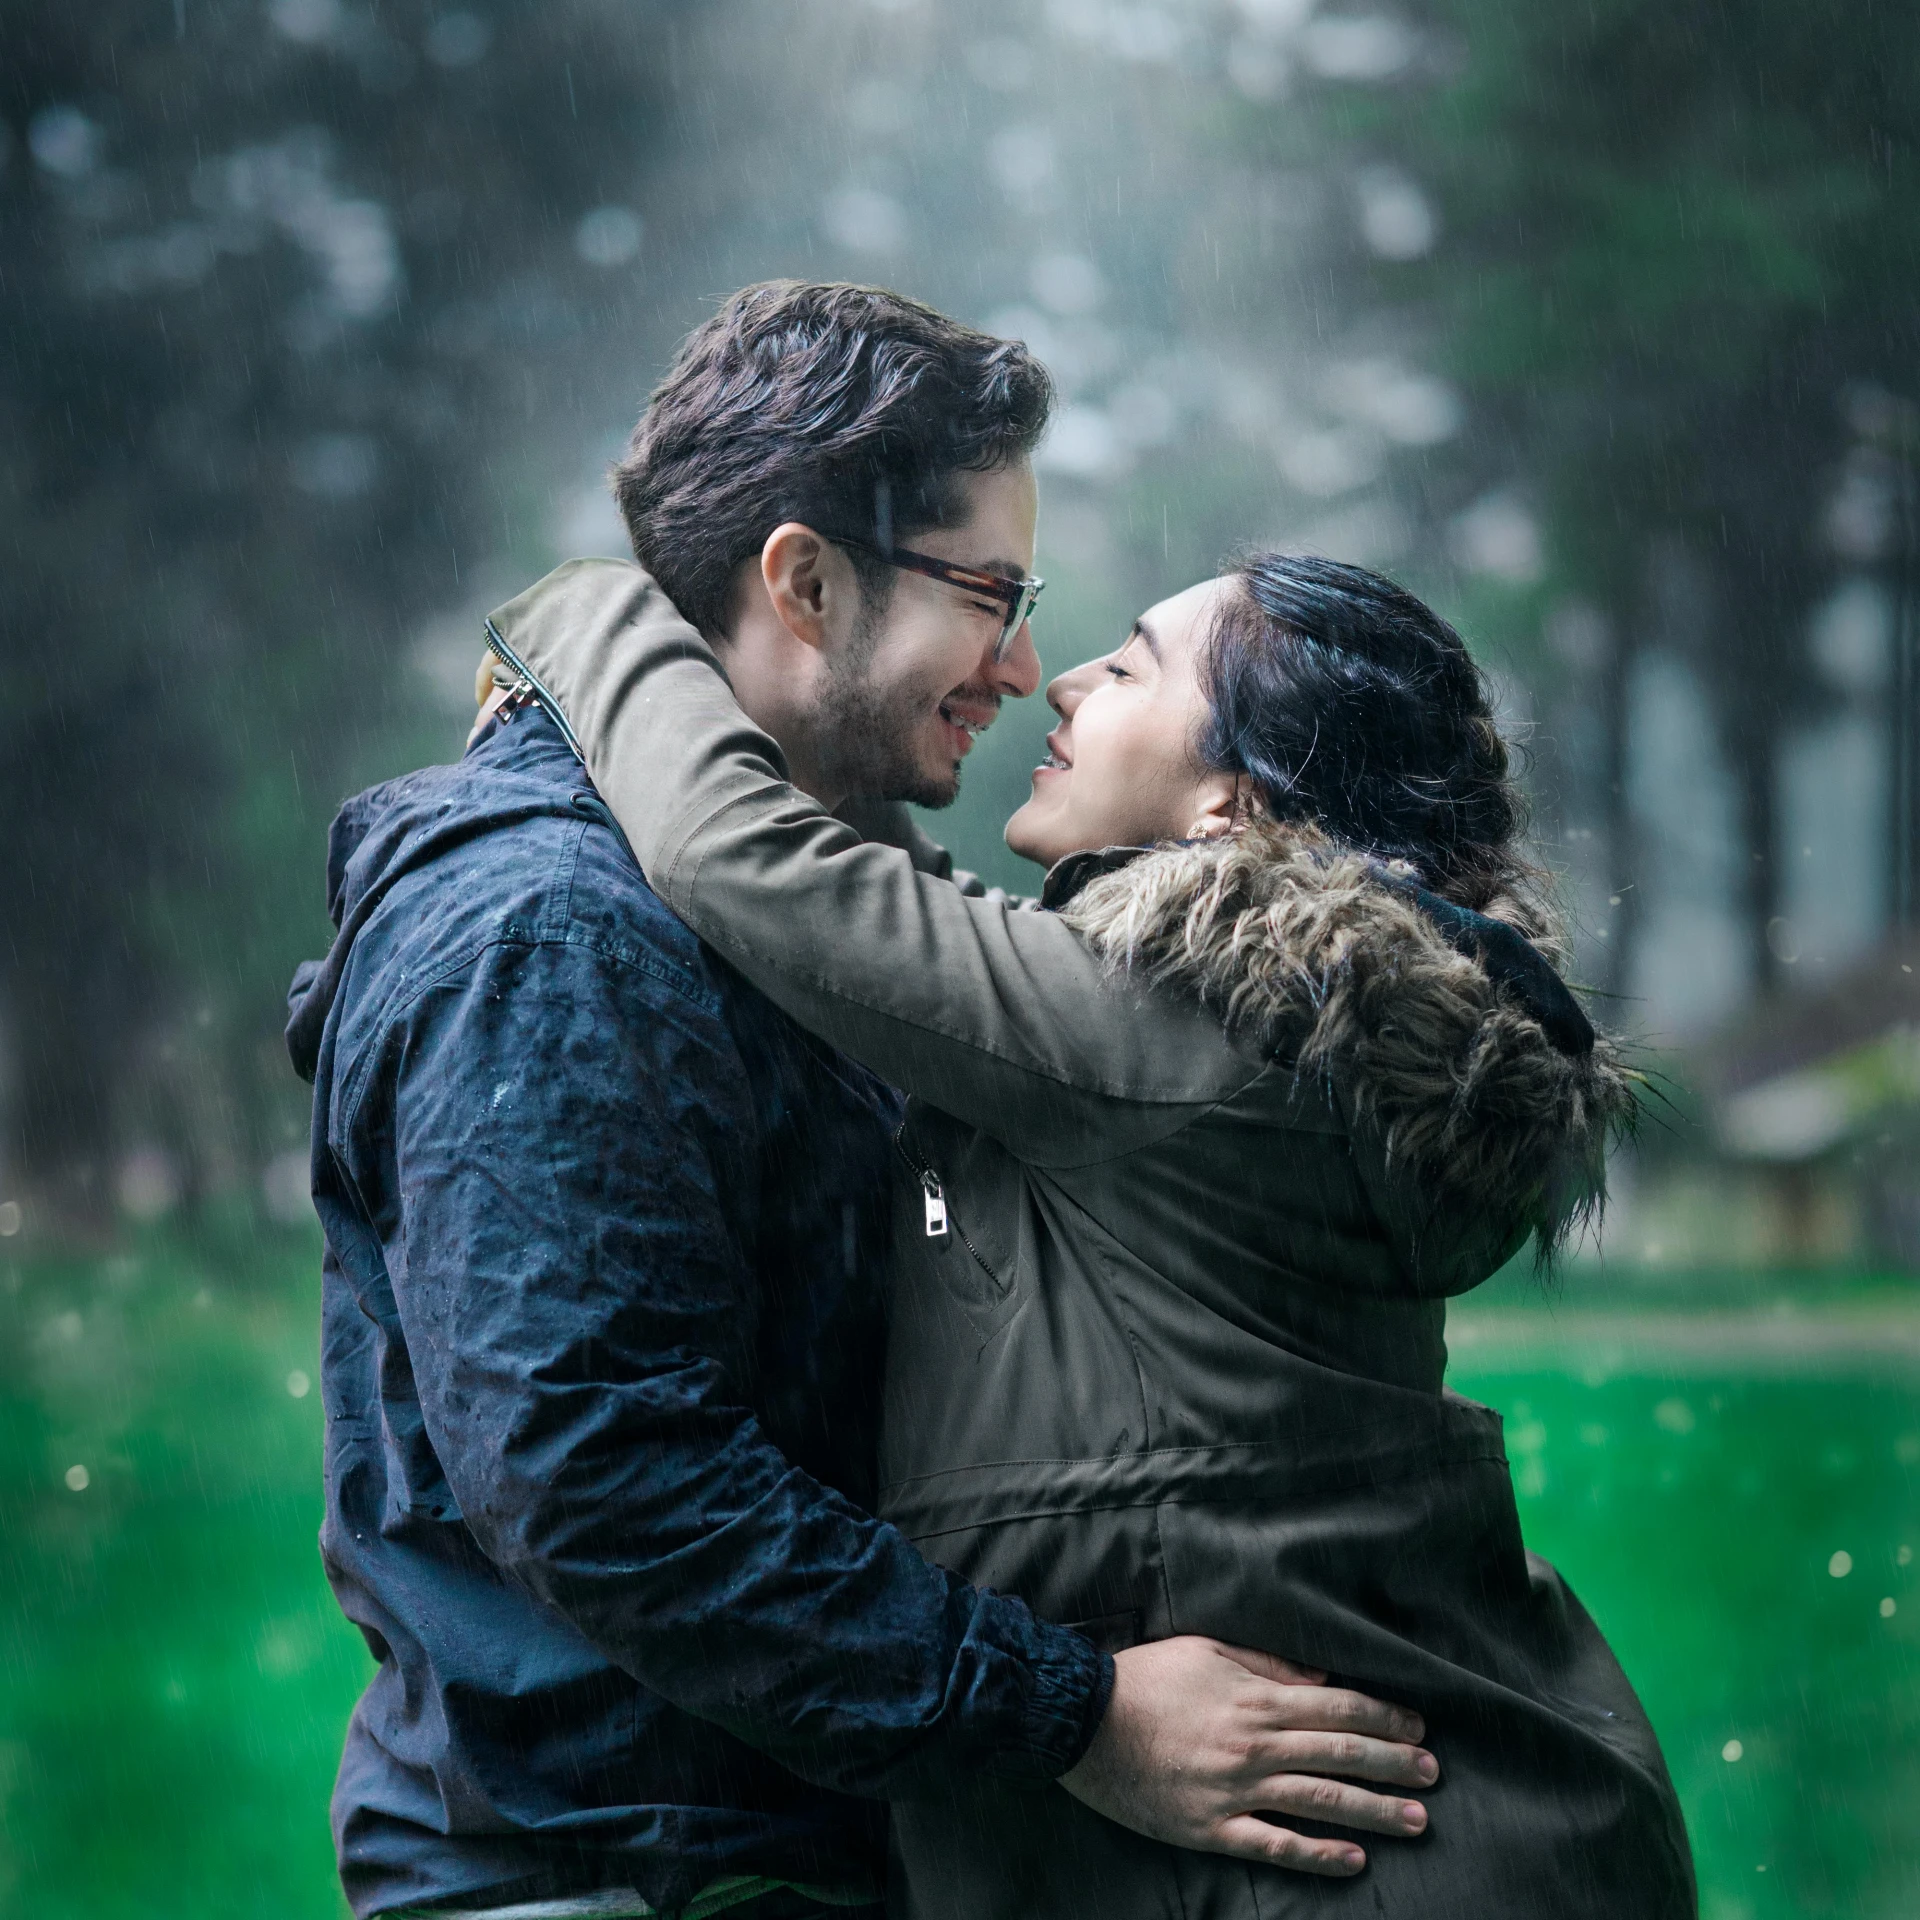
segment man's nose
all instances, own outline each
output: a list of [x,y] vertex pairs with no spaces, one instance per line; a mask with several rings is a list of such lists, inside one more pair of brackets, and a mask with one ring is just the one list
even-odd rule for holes
[[990,666],[989,681],[1004,697],[1023,698],[1030,696],[1040,685],[1041,669],[1029,621],[1023,621],[1005,655]]

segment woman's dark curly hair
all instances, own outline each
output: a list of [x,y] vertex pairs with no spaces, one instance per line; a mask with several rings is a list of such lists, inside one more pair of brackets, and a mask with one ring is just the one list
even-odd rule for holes
[[1428,887],[1463,906],[1517,921],[1537,936],[1552,936],[1539,872],[1520,851],[1526,812],[1484,678],[1456,630],[1413,595],[1370,569],[1320,558],[1261,551],[1237,559],[1226,572],[1233,583],[1202,654],[1201,677],[1211,714],[1197,747],[1206,766],[1247,775],[1269,818],[1315,822],[1332,837],[1385,859],[1408,862]]

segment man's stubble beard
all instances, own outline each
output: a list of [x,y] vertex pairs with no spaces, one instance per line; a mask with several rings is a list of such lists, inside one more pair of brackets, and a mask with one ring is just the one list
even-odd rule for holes
[[821,754],[838,789],[861,799],[905,802],[935,810],[951,805],[959,793],[961,768],[956,761],[944,776],[929,775],[913,749],[919,730],[950,689],[921,689],[906,685],[882,686],[872,681],[871,666],[878,647],[884,607],[865,606],[845,652],[835,664],[822,698],[820,721]]

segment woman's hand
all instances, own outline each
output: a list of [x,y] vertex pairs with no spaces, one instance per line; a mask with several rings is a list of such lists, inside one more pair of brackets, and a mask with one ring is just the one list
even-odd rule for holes
[[1355,1778],[1418,1791],[1439,1778],[1436,1759],[1417,1745],[1425,1725],[1415,1713],[1325,1684],[1325,1678],[1273,1656],[1197,1636],[1180,1636],[1119,1652],[1113,1698],[1089,1748],[1060,1785],[1107,1818],[1163,1842],[1333,1877],[1356,1875],[1367,1864],[1364,1850],[1348,1841],[1306,1837],[1275,1823],[1273,1816],[1294,1816],[1404,1838],[1416,1837],[1427,1828],[1427,1811],[1421,1803],[1348,1784]]

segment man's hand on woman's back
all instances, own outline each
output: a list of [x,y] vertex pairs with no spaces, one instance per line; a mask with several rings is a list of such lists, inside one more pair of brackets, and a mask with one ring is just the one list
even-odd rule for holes
[[1080,1800],[1114,1821],[1164,1842],[1333,1877],[1355,1875],[1367,1864],[1364,1851],[1350,1841],[1308,1837],[1276,1823],[1289,1816],[1408,1839],[1425,1831],[1428,1814],[1419,1802],[1349,1784],[1355,1779],[1413,1791],[1433,1786],[1439,1774],[1435,1758],[1417,1745],[1425,1730],[1419,1715],[1343,1689],[1276,1657],[1198,1636],[1180,1636],[1119,1652],[1113,1698],[1090,1747],[1060,1783]]

